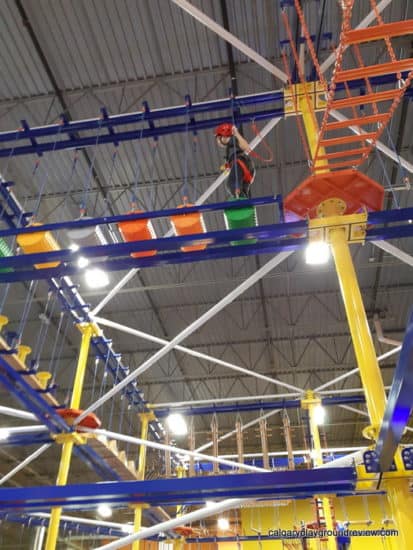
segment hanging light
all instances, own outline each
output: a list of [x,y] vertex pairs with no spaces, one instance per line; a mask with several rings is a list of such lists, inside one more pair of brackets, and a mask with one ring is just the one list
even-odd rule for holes
[[181,414],[177,413],[173,413],[168,416],[166,421],[169,428],[173,435],[180,436],[186,435],[188,432],[187,424],[184,418]]
[[86,257],[82,256],[80,256],[77,261],[77,264],[79,268],[83,268],[88,266],[89,265],[89,261]]
[[224,517],[220,517],[217,521],[217,526],[219,530],[225,531],[229,530],[230,525],[228,519]]
[[0,441],[4,441],[4,440],[8,439],[9,435],[10,435],[10,431],[8,429],[4,428],[0,428]]
[[86,283],[90,288],[97,289],[102,288],[108,285],[110,281],[108,276],[106,272],[98,268],[92,268],[85,271],[85,279]]
[[326,415],[326,411],[324,407],[320,404],[320,405],[315,406],[313,411],[314,419],[314,420],[317,425],[321,425],[324,424]]
[[97,514],[103,518],[108,518],[112,516],[112,509],[109,505],[105,504],[100,504],[97,509]]
[[308,265],[319,265],[327,263],[329,259],[330,255],[330,250],[329,246],[326,242],[322,241],[314,241],[309,243],[305,251],[305,260]]

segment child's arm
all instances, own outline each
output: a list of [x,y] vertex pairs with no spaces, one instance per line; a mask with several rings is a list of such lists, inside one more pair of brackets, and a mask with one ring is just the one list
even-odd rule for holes
[[233,126],[233,134],[236,138],[238,142],[239,146],[242,150],[244,152],[248,154],[252,151],[251,150],[249,144],[244,137],[243,137],[235,126]]

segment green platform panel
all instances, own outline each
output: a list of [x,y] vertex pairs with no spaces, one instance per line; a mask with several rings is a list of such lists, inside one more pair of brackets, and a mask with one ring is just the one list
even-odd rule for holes
[[[8,257],[12,255],[12,253],[9,247],[6,242],[2,239],[0,239],[0,258]],[[14,270],[11,268],[2,268],[1,270],[0,268],[0,273],[10,272]]]
[[[226,223],[228,229],[239,229],[257,226],[257,221],[256,208],[251,206],[247,206],[243,208],[227,208],[224,212]],[[231,245],[237,246],[238,245],[253,244],[257,242],[257,239],[245,239],[243,240],[231,241]],[[231,198],[228,202],[234,201],[247,200],[244,198]]]

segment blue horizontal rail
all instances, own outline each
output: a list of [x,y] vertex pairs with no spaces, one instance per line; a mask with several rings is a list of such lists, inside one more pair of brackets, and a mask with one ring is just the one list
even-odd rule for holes
[[[149,219],[168,218],[172,216],[218,211],[228,209],[241,209],[250,206],[256,207],[274,204],[282,205],[282,199],[281,194],[274,196],[267,196],[244,200],[230,202],[226,201],[217,203],[189,206],[182,208],[173,208],[155,211],[112,216],[107,216],[91,218],[84,218],[54,223],[42,224],[41,227],[37,226],[29,226],[0,230],[0,238],[4,238],[23,234],[36,233],[40,231],[56,231],[64,229],[72,229],[88,227],[92,227],[100,225],[117,224],[124,222]],[[9,187],[11,182],[1,182],[0,186],[4,186]]]
[[114,505],[124,505],[135,502],[142,502],[150,505],[203,504],[206,500],[232,498],[283,498],[293,495],[298,498],[307,498],[320,493],[326,494],[351,493],[355,491],[356,473],[353,468],[327,468],[325,469],[303,470],[246,474],[164,479],[145,481],[112,482],[59,486],[43,486],[23,488],[3,488],[0,493],[0,508],[3,512],[8,511],[30,512],[47,510],[52,506],[61,506],[65,509],[94,509],[101,501]]
[[[59,124],[31,128],[26,121],[22,121],[22,128],[0,133],[0,143],[11,143],[11,145],[0,149],[0,157],[34,154],[42,155],[44,152],[86,147],[110,143],[117,145],[121,142],[138,139],[157,138],[174,133],[193,132],[210,129],[223,122],[229,122],[238,124],[274,118],[284,117],[283,91],[273,91],[198,103],[192,103],[188,95],[185,104],[178,106],[151,110],[145,101],[141,111],[116,115],[109,115],[104,107],[101,108],[101,116],[80,121],[68,121],[63,115]],[[372,86],[378,86],[397,83],[397,74],[391,74],[370,79]],[[196,116],[220,111],[230,111],[218,118],[197,121]],[[366,83],[361,79],[348,82],[350,89],[363,89]],[[271,105],[270,109],[245,111],[253,107]],[[155,125],[153,121],[167,121],[174,118],[172,124]],[[146,121],[150,127],[137,129],[137,125],[141,126]],[[408,89],[405,97],[413,97],[413,91]],[[107,129],[108,133],[101,136],[101,129]],[[122,131],[114,131],[118,126],[122,126]],[[31,144],[19,145],[23,141],[27,141]],[[338,84],[337,89],[343,89],[343,84]],[[85,131],[89,132],[87,136],[81,135]],[[124,130],[131,125],[132,129]],[[175,121],[181,117],[180,123]],[[403,73],[404,79],[408,73]]]
[[[34,280],[43,280],[81,274],[84,270],[74,263],[79,255],[94,258],[110,257],[110,259],[100,261],[94,264],[109,272],[137,268],[154,267],[160,265],[186,263],[263,254],[272,254],[287,250],[298,250],[307,244],[307,221],[270,225],[173,237],[81,248],[76,252],[68,249],[42,253],[0,258],[0,268],[11,267],[15,268],[55,261],[69,262],[54,268],[40,269],[28,269],[0,274],[0,283]],[[366,241],[409,237],[413,237],[413,225],[407,223],[396,226],[367,228]],[[200,243],[209,244],[205,250],[190,252],[175,251],[182,246]],[[128,255],[133,252],[144,251],[157,249],[159,253],[151,257],[133,258]],[[254,244],[246,244],[242,246],[230,246],[229,242],[243,239],[261,239]],[[291,234],[296,235],[300,233],[301,237],[286,238]],[[406,213],[412,209],[404,209]]]
[[[237,403],[225,405],[196,406],[178,407],[153,407],[152,409],[156,416],[160,419],[167,417],[170,413],[180,413],[184,415],[191,416],[215,414],[222,414],[234,412],[237,413],[264,410],[280,410],[301,407],[301,402],[298,398],[294,400],[264,401],[259,401],[251,403]],[[329,406],[345,404],[365,403],[365,396],[361,395],[343,396],[326,397],[321,400],[323,406]]]

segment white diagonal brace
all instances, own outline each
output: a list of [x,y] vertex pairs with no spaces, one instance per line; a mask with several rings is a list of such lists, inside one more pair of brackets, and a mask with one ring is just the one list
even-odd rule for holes
[[[97,315],[103,308],[140,270],[138,268],[134,268],[129,271],[106,295],[104,299],[91,311],[91,315]],[[248,144],[251,151],[255,149],[271,130],[277,125],[281,118],[274,118],[269,121],[253,140]],[[200,205],[204,203],[226,179],[230,171],[226,171],[221,174],[201,196],[196,200],[195,205]],[[162,237],[171,237],[174,233],[171,228]]]
[[96,547],[95,550],[114,550],[119,548],[123,548],[133,541],[144,539],[158,534],[162,532],[166,532],[182,525],[194,523],[205,518],[237,507],[248,502],[253,502],[253,499],[248,499],[237,498],[233,499],[228,499],[220,502],[177,517],[150,527],[143,528],[138,532],[99,547]]
[[271,63],[257,52],[248,46],[231,33],[189,2],[186,0],[173,0],[171,1],[199,22],[214,32],[259,65],[261,66],[269,72],[275,77],[281,80],[285,85],[288,81],[287,75],[276,66]]
[[91,405],[75,420],[76,425],[91,412],[99,408],[104,403],[118,393],[125,387],[136,379],[141,374],[147,370],[184,340],[247,290],[268,273],[290,256],[293,253],[289,251],[283,251],[273,258],[221,300],[187,327],[151,357],[149,358],[110,390]]
[[[359,368],[357,367],[333,379],[314,389],[315,392],[319,392],[330,386],[335,384],[346,379],[359,372]],[[392,355],[398,353],[401,349],[401,345],[400,345],[377,357],[378,362],[380,362]]]
[[[369,13],[360,23],[355,29],[362,29],[368,27],[376,18],[375,11],[371,10]],[[335,63],[336,57],[336,53],[334,52],[329,55],[325,61],[321,64],[320,68],[322,73],[323,73],[331,66]],[[377,9],[380,14],[389,4],[390,4],[392,0],[381,0],[377,5]]]
[[2,485],[20,471],[46,451],[53,444],[47,443],[42,446],[27,457],[22,461],[14,468],[2,477],[0,479],[0,485]]
[[[403,167],[408,172],[413,174],[413,164],[410,163],[380,141],[375,141],[375,147],[384,154],[390,158],[395,162]],[[351,120],[336,110],[331,110],[330,115],[334,118],[339,121],[346,121]],[[357,126],[350,126],[349,128],[354,134],[359,135],[365,134],[366,132]],[[369,144],[372,141],[368,139],[366,140]]]
[[[248,369],[239,366],[234,364],[194,350],[178,345],[174,349],[192,356],[233,370],[249,376],[255,377],[269,383],[281,386],[296,392],[296,387],[289,384]],[[95,317],[92,319],[100,325],[116,329],[121,331],[153,342],[164,346],[170,342],[166,339],[157,337],[136,329],[99,317]]]
[[167,451],[175,454],[184,455],[198,459],[225,465],[237,469],[242,469],[254,472],[266,472],[269,470],[248,464],[244,464],[237,462],[201,453],[197,451],[192,451],[153,441],[147,439],[143,439],[102,429],[90,429],[82,428],[83,431],[107,438],[116,440],[136,445],[141,445],[163,451]]
[[392,255],[398,259],[412,267],[413,267],[413,256],[406,253],[390,243],[386,241],[383,241],[372,241],[373,244],[384,251]]

